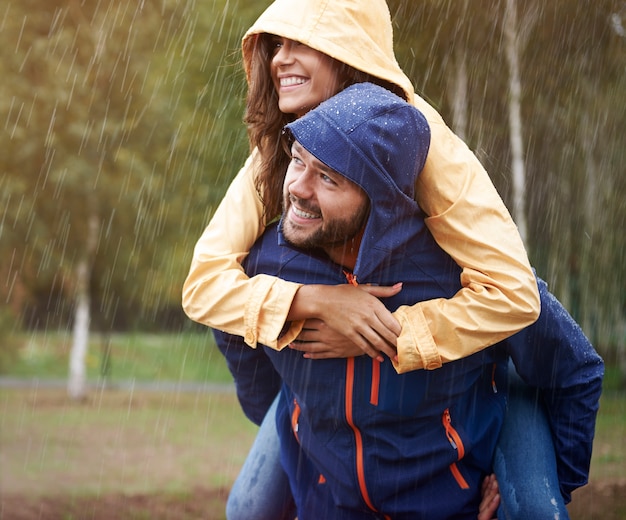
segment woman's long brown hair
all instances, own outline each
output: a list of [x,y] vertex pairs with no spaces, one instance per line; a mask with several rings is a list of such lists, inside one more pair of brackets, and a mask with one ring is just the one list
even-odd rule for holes
[[[269,34],[261,34],[254,37],[250,62],[249,81],[244,122],[246,123],[251,150],[257,147],[259,155],[255,181],[257,190],[264,205],[264,218],[267,223],[281,214],[283,183],[288,165],[290,161],[289,138],[283,131],[284,126],[295,119],[295,115],[281,113],[278,104],[278,97],[271,77],[270,62],[273,57],[273,41],[275,37]],[[340,90],[352,84],[367,81],[378,84],[404,98],[405,94],[399,86],[372,76],[341,63],[338,71],[344,78]]]

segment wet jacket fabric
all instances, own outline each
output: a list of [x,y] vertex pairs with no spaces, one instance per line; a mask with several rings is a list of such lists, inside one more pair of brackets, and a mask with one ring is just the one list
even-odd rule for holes
[[557,461],[557,469],[561,493],[568,504],[572,491],[586,484],[588,480],[596,421],[604,374],[604,363],[580,327],[557,299],[551,294],[545,281],[538,279],[541,302],[541,314],[536,322],[503,342],[502,346],[510,356],[518,373],[523,381],[536,389],[539,402],[544,405],[547,418],[551,428]]
[[[423,171],[418,178],[414,195],[425,215],[428,228],[440,246],[463,268],[459,290],[452,299],[440,297],[418,303],[406,301],[393,314],[403,327],[398,342],[399,372],[423,368],[437,368],[444,362],[470,355],[520,330],[534,321],[540,311],[536,283],[516,227],[487,174],[471,151],[450,130],[436,111],[413,91],[411,83],[399,67],[393,53],[392,28],[388,8],[383,0],[278,0],[267,9],[245,35],[242,46],[245,68],[249,69],[252,48],[257,34],[267,32],[300,41],[349,65],[400,86],[409,100],[425,115],[432,133],[431,144]],[[193,320],[242,337],[252,348],[260,343],[280,350],[301,331],[302,323],[293,323],[285,334],[283,329],[294,295],[301,284],[262,274],[249,278],[239,265],[264,229],[262,205],[254,185],[255,154],[253,153],[234,180],[208,226],[196,245],[190,271],[183,290],[183,308]]]
[[[492,347],[464,359],[446,364],[441,369],[398,374],[388,359],[381,363],[364,356],[349,359],[307,360],[298,351],[265,349],[265,354],[283,382],[277,417],[283,467],[288,475],[301,519],[326,518],[409,518],[476,518],[482,480],[489,471],[504,412],[506,387],[506,362]],[[353,273],[365,283],[391,283],[404,276],[403,291],[384,302],[391,310],[407,302],[454,294],[458,287],[459,268],[436,245],[424,226],[411,243],[381,269],[367,276]],[[304,283],[347,284],[344,270],[323,256],[304,255],[278,239],[277,225],[272,225],[253,249],[246,263],[251,273],[261,272]],[[240,349],[225,345],[220,338],[219,342],[229,358]]]
[[[496,346],[511,357],[521,378],[535,389],[538,403],[544,407],[551,427],[556,456],[560,490],[566,502],[570,500],[572,491],[586,484],[588,479],[596,421],[604,371],[604,363],[580,328],[559,301],[551,294],[545,281],[538,279],[542,308],[539,320]],[[249,349],[240,337],[214,331],[218,346],[224,355],[235,381],[238,398],[243,410],[252,421],[259,425],[281,387],[281,378],[270,358],[272,350]],[[299,479],[310,478],[312,487],[321,493],[315,466],[301,451],[293,434],[289,437],[290,421],[289,393],[284,392],[279,410],[278,425],[282,432],[284,458],[300,457]],[[251,273],[262,267],[256,257],[274,238],[267,235],[255,247],[250,260]],[[305,378],[316,361],[310,361],[301,375]],[[286,246],[277,246],[276,250],[285,254]],[[293,363],[306,363],[296,355]],[[277,231],[270,228],[267,232],[276,235]]]
[[[350,359],[308,360],[298,351],[265,349],[265,357],[222,334],[216,336],[234,374],[244,410],[258,421],[266,411],[250,413],[247,401],[252,394],[252,409],[269,405],[282,381],[277,417],[283,466],[289,478],[300,518],[378,518],[476,518],[482,479],[491,469],[492,458],[503,417],[506,392],[506,366],[509,355],[523,379],[538,390],[549,413],[558,459],[557,463],[563,496],[586,481],[603,370],[602,362],[576,324],[541,282],[544,307],[538,322],[504,342],[432,371],[419,370],[399,375],[389,361],[380,363],[365,356]],[[293,138],[317,159],[362,188],[371,202],[354,269],[349,272],[318,250],[305,253],[287,244],[277,223],[269,226],[244,263],[248,274],[267,273],[293,282],[322,284],[361,283],[387,286],[403,280],[402,292],[384,301],[391,311],[408,302],[451,297],[460,287],[460,268],[435,242],[413,197],[414,179],[423,168],[430,141],[430,130],[423,115],[390,92],[371,84],[356,84],[341,92],[287,127]]]

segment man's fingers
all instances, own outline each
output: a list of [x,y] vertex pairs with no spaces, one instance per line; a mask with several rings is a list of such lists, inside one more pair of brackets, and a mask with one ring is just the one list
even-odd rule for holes
[[359,285],[358,288],[378,298],[383,298],[393,296],[401,291],[402,287],[402,283],[398,283],[392,286],[383,286],[363,285]]

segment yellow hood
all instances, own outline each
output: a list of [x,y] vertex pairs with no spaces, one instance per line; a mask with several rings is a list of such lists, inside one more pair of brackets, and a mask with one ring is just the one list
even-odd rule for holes
[[389,10],[385,0],[276,0],[265,11],[245,34],[242,43],[244,65],[247,75],[250,69],[250,63],[255,34],[268,33],[298,41],[357,69],[398,85],[406,94],[407,100],[412,103],[414,99],[414,90],[411,82],[401,69],[396,60],[393,49],[393,32]]

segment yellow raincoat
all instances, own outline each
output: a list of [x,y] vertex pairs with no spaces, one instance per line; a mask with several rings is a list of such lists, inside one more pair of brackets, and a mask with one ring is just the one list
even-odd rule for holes
[[[511,335],[534,322],[539,315],[540,307],[537,285],[518,231],[489,177],[473,153],[446,125],[436,110],[414,92],[411,82],[401,70],[394,56],[391,19],[385,0],[276,0],[245,34],[242,42],[244,63],[247,72],[256,33],[270,33],[301,42],[355,68],[399,85],[413,104],[426,116],[431,128],[432,139],[426,165],[418,177],[416,188],[418,202],[428,216],[426,223],[437,242],[462,268],[462,288],[452,299],[437,299],[399,308],[394,315],[403,328],[398,341],[398,372],[404,372],[420,368],[433,369],[446,362],[470,355]],[[254,152],[236,176],[208,226],[196,244],[189,274],[183,289],[183,308],[190,318],[211,327],[242,336],[251,348],[260,343],[279,350],[294,339],[301,329],[303,322],[294,322],[287,333],[279,338],[298,285],[265,275],[248,278],[239,264],[264,229],[262,205],[254,184]]]

